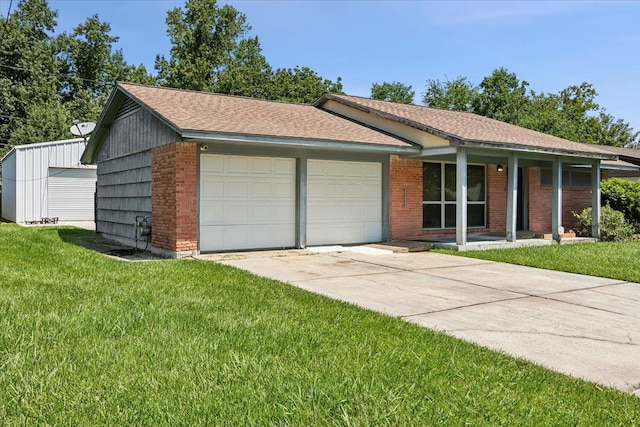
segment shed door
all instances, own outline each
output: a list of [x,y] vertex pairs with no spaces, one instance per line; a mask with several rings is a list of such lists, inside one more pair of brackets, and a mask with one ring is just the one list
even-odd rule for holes
[[288,158],[260,157],[205,154],[201,156],[200,177],[200,252],[248,249],[293,247],[295,243],[295,198],[296,160]]
[[317,160],[309,160],[307,166],[307,246],[317,245],[374,242],[382,240],[382,163]]
[[75,168],[71,169],[63,168],[49,168],[47,187],[47,207],[47,217],[57,217],[61,221],[94,221],[94,196],[96,181],[96,169]]

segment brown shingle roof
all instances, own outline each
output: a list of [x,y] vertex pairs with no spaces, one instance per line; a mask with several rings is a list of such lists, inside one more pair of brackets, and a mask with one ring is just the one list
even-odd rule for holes
[[269,136],[345,142],[352,142],[410,148],[410,144],[400,139],[363,126],[310,105],[295,104],[200,92],[123,83],[119,83],[119,87],[152,110],[181,131],[211,132],[263,136]]
[[559,151],[569,153],[577,153],[612,154],[603,146],[574,142],[539,132],[502,122],[472,113],[444,110],[409,104],[403,104],[345,95],[330,94],[324,95],[315,105],[320,106],[326,100],[333,100],[369,113],[407,124],[414,127],[432,132],[439,136],[448,137],[453,140],[457,139],[462,143],[482,143],[495,145],[518,146],[545,151]]

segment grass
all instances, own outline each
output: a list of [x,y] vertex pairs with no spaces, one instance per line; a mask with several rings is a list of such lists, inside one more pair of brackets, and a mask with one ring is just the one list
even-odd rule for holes
[[579,380],[395,319],[312,294],[226,266],[193,260],[126,263],[93,253],[69,242],[89,232],[70,228],[25,228],[0,224],[0,417],[4,425],[398,425],[637,425],[640,421],[640,398]]
[[640,283],[640,240],[623,242],[601,242],[585,244],[578,244],[526,247],[521,248],[480,251],[457,252],[453,251],[438,251],[440,252],[481,259],[575,273]]

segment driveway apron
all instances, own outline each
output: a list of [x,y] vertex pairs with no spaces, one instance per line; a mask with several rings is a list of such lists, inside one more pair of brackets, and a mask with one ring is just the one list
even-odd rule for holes
[[230,255],[201,255],[202,259],[210,259],[246,270],[258,275],[280,280],[310,291],[393,316],[467,340],[489,348],[527,359],[557,371],[640,395],[640,284],[466,258],[429,252],[407,253],[393,253],[389,251],[362,253],[347,251],[320,253],[299,250],[290,252],[258,252]]

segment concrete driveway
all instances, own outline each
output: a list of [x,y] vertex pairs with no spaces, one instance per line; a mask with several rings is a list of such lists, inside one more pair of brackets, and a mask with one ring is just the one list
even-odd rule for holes
[[539,363],[554,370],[640,395],[640,284],[631,283],[427,252],[401,253],[364,247],[337,252],[316,253],[306,250],[207,255],[201,257],[245,269],[255,274],[280,280],[310,291],[348,302],[430,328],[444,331],[454,336]]

